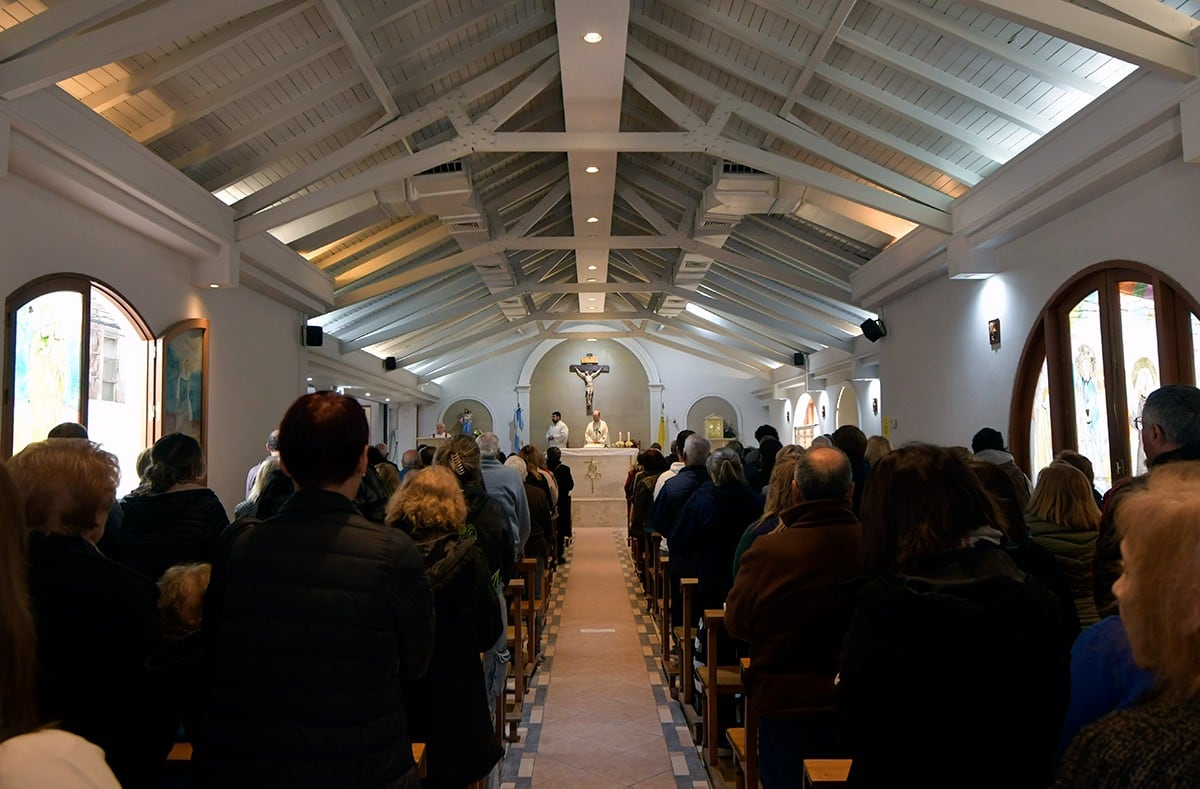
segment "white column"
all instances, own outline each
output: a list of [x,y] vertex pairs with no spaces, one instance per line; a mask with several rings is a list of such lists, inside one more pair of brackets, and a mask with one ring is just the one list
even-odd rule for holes
[[[648,386],[650,406],[650,429],[648,434],[649,438],[643,442],[643,448],[648,448],[650,444],[658,440],[659,419],[662,414],[664,383],[650,383]],[[667,429],[667,441],[664,445],[664,455],[670,440],[670,425]]]

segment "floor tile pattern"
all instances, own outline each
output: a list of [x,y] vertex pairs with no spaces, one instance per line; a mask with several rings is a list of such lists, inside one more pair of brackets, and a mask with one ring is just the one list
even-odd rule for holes
[[535,675],[520,732],[522,741],[509,745],[500,778],[500,789],[614,788],[665,789],[707,789],[709,784],[678,704],[670,698],[657,658],[658,633],[652,619],[646,614],[622,530],[602,528],[576,528],[570,561],[556,573],[546,631],[543,661]]

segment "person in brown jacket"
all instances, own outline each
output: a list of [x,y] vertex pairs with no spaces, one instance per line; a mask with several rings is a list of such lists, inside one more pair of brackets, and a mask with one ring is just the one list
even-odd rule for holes
[[852,470],[848,457],[836,448],[819,448],[808,451],[797,463],[793,484],[797,503],[781,513],[778,529],[757,539],[743,556],[726,604],[726,627],[733,636],[750,643],[751,671],[748,681],[752,708],[759,716],[760,777],[767,788],[803,785],[803,759],[835,756],[835,684],[841,646],[852,615],[851,595],[842,584],[862,574],[862,528],[851,507],[853,491]]

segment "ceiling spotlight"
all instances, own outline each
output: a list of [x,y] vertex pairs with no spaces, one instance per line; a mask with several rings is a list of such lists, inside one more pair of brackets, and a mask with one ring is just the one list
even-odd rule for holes
[[597,266],[593,264],[594,265],[590,265],[586,268],[590,271],[594,271],[597,270]]
[[602,40],[602,36],[599,32],[591,31],[584,34],[583,39],[586,42],[592,44],[598,43]]
[[594,174],[599,172],[599,167],[594,165],[590,165],[585,168],[585,172],[589,174]]
[[366,392],[365,395],[366,397],[370,397],[371,395],[371,393],[370,392]]
[[591,216],[586,219],[587,224],[588,223],[592,223],[591,224],[597,223],[599,222],[599,218],[594,216]]

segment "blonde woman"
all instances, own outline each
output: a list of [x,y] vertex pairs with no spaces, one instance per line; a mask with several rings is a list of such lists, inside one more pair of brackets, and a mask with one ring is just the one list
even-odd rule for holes
[[27,586],[27,539],[22,500],[4,465],[0,463],[0,787],[52,786],[67,789],[119,789],[119,785],[107,766],[100,748],[71,733],[56,729],[41,728],[34,697],[37,639]]
[[29,530],[29,586],[37,629],[39,677],[36,702],[43,721],[59,721],[62,728],[101,746],[110,767],[123,787],[156,787],[175,728],[175,715],[161,679],[147,669],[147,660],[164,645],[157,607],[158,591],[149,579],[103,556],[95,545],[102,535],[119,479],[118,459],[86,439],[61,438],[30,444],[7,463],[15,485],[24,494],[25,520]]
[[428,768],[421,787],[463,787],[488,775],[504,753],[492,726],[480,654],[493,647],[503,628],[500,608],[486,560],[475,539],[466,529],[467,507],[456,476],[446,467],[434,466],[409,473],[387,507],[386,524],[407,531],[422,555],[433,593],[436,616],[434,652],[425,677],[404,684],[404,700],[412,740],[427,742]]
[[796,503],[795,488],[792,483],[796,467],[805,450],[795,445],[789,445],[780,450],[776,458],[767,489],[762,516],[748,527],[744,531],[735,551],[733,559],[733,576],[737,576],[741,557],[759,536],[770,533],[780,525],[779,514]]
[[872,468],[886,455],[894,450],[888,438],[881,435],[873,435],[868,440],[866,449],[864,454],[864,458]]
[[1122,574],[1113,586],[1135,663],[1153,673],[1155,686],[1147,700],[1101,719],[1078,734],[1065,756],[1055,786],[1064,787],[1200,786],[1200,615],[1200,477],[1200,463],[1184,461],[1152,469],[1146,486],[1127,494],[1116,514],[1116,528],[1121,536]]
[[1099,620],[1091,586],[1091,571],[1095,550],[1100,514],[1092,495],[1091,486],[1082,472],[1067,463],[1054,462],[1040,473],[1028,507],[1026,522],[1033,540],[1051,552],[1068,579],[1081,625],[1086,628]]

